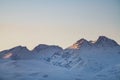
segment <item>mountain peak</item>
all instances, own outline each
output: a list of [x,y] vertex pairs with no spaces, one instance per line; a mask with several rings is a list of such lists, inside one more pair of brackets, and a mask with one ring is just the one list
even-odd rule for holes
[[48,48],[50,46],[45,44],[44,44],[40,44],[34,48],[33,51],[37,51],[38,52],[42,49]]
[[78,44],[83,44],[85,42],[89,42],[85,39],[83,38],[79,40],[75,43]]
[[90,44],[86,39],[82,38],[83,39],[78,40],[76,43],[69,47],[69,48],[74,49],[78,49],[82,47],[90,45]]
[[95,45],[100,47],[100,46],[104,47],[103,46],[109,47],[118,46],[117,42],[116,42],[113,40],[105,36],[100,36],[95,43]]
[[99,36],[98,40],[108,40],[109,38],[105,36]]
[[9,50],[12,51],[16,51],[24,49],[24,50],[28,50],[29,51],[27,47],[25,46],[20,46],[22,45],[18,46],[17,46]]
[[100,37],[96,40],[98,41],[87,41],[87,40],[83,38],[79,40],[71,46],[68,48],[73,49],[79,49],[84,47],[85,48],[92,46],[90,47],[94,46],[92,47],[105,47],[103,48],[108,47],[110,47],[119,46],[116,41],[113,40],[105,36],[98,36]]

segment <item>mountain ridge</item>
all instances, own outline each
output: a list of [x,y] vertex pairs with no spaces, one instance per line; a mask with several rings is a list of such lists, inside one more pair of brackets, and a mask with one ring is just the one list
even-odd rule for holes
[[[44,53],[45,54],[48,54],[45,56],[50,55],[49,56],[49,57],[55,54],[55,53],[64,52],[68,49],[69,50],[78,49],[80,50],[85,49],[89,49],[94,48],[92,49],[96,48],[100,49],[104,48],[104,49],[108,48],[107,49],[116,47],[120,47],[118,43],[115,41],[111,39],[104,36],[99,36],[99,37],[93,44],[93,41],[87,41],[87,40],[83,38],[79,40],[71,46],[65,49],[63,49],[63,48],[56,45],[52,45],[42,44],[37,45],[33,50],[29,50],[26,46],[22,46],[20,45],[7,50],[4,50],[0,52],[0,58],[7,58],[12,57],[13,60],[15,58],[16,59],[20,57],[18,56],[23,57],[26,55],[26,57],[29,56],[31,57],[35,55],[33,53],[39,54],[38,56],[44,55],[45,57]],[[8,54],[10,55],[10,54],[12,55],[8,57],[4,57]],[[49,54],[48,53],[49,51]]]
[[[96,46],[100,44],[105,44],[106,43],[108,44],[113,43],[112,46],[120,46],[117,42],[112,39],[109,38],[105,36],[99,36],[97,40],[95,41],[89,40],[91,41],[85,40],[87,39],[82,38],[72,45],[73,46],[67,47],[70,48],[74,47],[72,48],[76,47],[80,48],[80,46],[85,45],[83,44],[96,45]],[[16,49],[20,48],[18,49],[23,48],[27,50],[32,51],[33,51],[38,48],[39,51],[40,47],[42,50],[42,48],[46,48],[52,46],[54,46],[59,47],[63,49],[63,48],[57,45],[50,45],[44,44],[40,44],[36,46],[31,50],[30,50],[25,46],[19,45],[12,48],[6,50],[14,49],[16,48]],[[5,51],[5,50],[1,50],[0,52]],[[110,43],[108,43],[106,42],[108,41],[109,42],[110,40]],[[109,46],[110,46],[110,45],[109,44]],[[66,48],[65,47],[65,49],[66,49]]]
[[92,47],[105,47],[103,48],[107,47],[111,47],[118,46],[120,45],[115,41],[105,36],[99,36],[99,37],[96,41],[92,41],[91,39],[91,41],[87,41],[87,40],[83,38],[79,40],[71,46],[68,48],[73,49],[80,49],[80,47],[87,47],[85,46]]

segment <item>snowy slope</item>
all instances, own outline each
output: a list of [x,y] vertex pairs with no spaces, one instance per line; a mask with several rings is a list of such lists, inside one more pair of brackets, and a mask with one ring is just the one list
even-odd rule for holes
[[[53,66],[47,63],[38,61],[39,60],[19,60],[17,61],[0,61],[0,80],[55,80],[53,79],[58,80],[65,80],[63,79],[69,80],[70,78],[68,74],[67,76],[68,71],[65,69],[59,67]],[[60,76],[61,74],[62,76],[62,77]]]
[[114,65],[114,66],[103,69],[103,70],[91,77],[91,80],[120,80],[120,64],[116,65]]

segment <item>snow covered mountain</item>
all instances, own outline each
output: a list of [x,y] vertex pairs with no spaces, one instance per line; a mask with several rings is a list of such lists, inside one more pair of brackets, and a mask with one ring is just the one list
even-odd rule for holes
[[18,46],[8,50],[3,50],[5,51],[0,52],[0,57],[1,59],[5,59],[20,60],[35,59],[45,59],[51,57],[54,53],[64,50],[60,47],[52,45],[54,46],[51,46],[43,44],[41,44],[37,46],[31,51],[27,49],[27,48],[22,46]]
[[[106,56],[107,53],[113,55],[115,55],[119,53],[120,51],[120,47],[115,41],[108,38],[104,36],[100,36],[97,41],[93,43],[93,42],[85,40],[86,39],[81,39],[79,40],[71,46],[65,49],[62,53],[56,54],[53,55],[52,58],[53,63],[56,65],[64,66],[70,68],[74,67],[80,64],[80,65],[83,64],[84,64],[84,62],[90,61],[87,59],[94,57],[98,59],[97,56],[100,55],[99,57],[101,56],[105,57],[103,56]],[[86,59],[88,60],[83,60]],[[109,58],[109,55],[108,56]]]
[[[27,47],[19,46],[15,47],[11,49],[0,52],[0,70],[2,73],[3,74],[0,73],[0,80],[9,80],[9,78],[13,80],[54,80],[52,79],[59,80],[120,80],[120,45],[116,42],[115,41],[104,36],[100,36],[96,41],[88,41],[85,39],[81,39],[79,40],[71,46],[65,49],[62,49],[61,47],[53,45],[49,45],[41,44],[37,46],[32,50],[31,51],[26,48]],[[63,77],[61,79],[61,76],[65,76]]]
[[29,57],[31,52],[25,47],[19,46],[18,46],[16,47],[15,47],[11,49],[3,51],[0,53],[0,58],[7,59],[15,59],[13,60],[20,59],[28,59],[29,58],[28,55]]
[[119,43],[118,45],[116,41],[115,43],[115,41],[104,36],[100,36],[97,40],[98,41],[88,41],[84,39],[81,39],[76,42],[76,43],[69,47],[69,48],[73,49],[71,48],[75,49],[79,49],[85,47],[83,48],[91,47],[102,48],[106,48],[119,46]]

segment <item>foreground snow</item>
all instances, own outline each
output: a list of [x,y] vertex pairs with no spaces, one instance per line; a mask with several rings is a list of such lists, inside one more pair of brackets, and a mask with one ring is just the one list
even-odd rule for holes
[[70,70],[63,68],[51,65],[50,64],[43,61],[41,62],[42,61],[32,60],[22,60],[14,61],[10,60],[6,61],[2,60],[0,62],[0,80],[75,80],[76,76],[75,78],[74,73],[73,74]]

